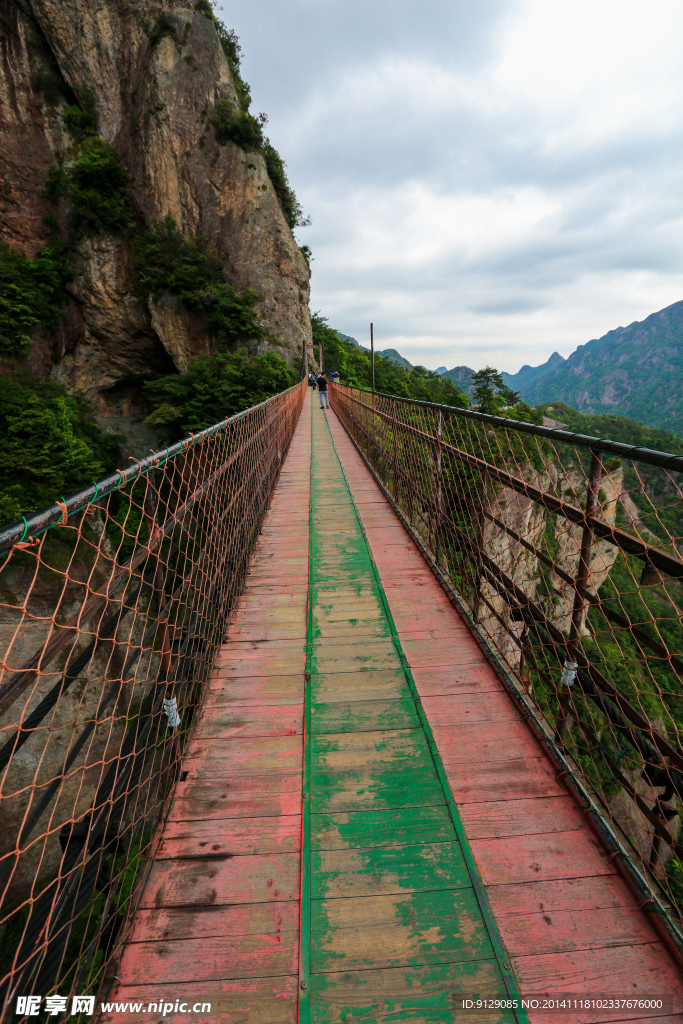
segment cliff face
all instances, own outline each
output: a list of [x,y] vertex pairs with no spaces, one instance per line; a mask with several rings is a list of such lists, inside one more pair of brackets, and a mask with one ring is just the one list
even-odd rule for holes
[[[227,99],[239,107],[235,83],[210,15],[176,0],[0,0],[0,176],[0,226],[3,240],[32,254],[49,239],[43,219],[51,210],[43,192],[49,169],[67,160],[73,143],[61,119],[65,109],[78,101],[94,111],[99,137],[112,144],[126,173],[128,202],[141,225],[171,215],[185,237],[203,237],[221,258],[226,281],[240,291],[249,287],[264,296],[257,315],[271,337],[252,346],[253,351],[273,349],[299,368],[304,346],[312,353],[308,308],[309,270],[284,217],[260,153],[229,142],[218,146],[209,118],[217,103]],[[128,244],[122,236],[101,234],[81,237],[74,255],[74,278],[67,284],[70,305],[55,337],[35,339],[30,358],[31,368],[42,377],[52,376],[71,391],[81,390],[91,401],[100,419],[144,443],[140,381],[187,366],[195,357],[212,349],[201,320],[168,296],[156,303],[136,290]],[[167,34],[154,38],[154,27],[162,15]]]

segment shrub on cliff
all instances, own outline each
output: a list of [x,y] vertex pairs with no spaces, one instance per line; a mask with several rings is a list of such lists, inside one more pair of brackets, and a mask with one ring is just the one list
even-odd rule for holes
[[172,217],[168,216],[137,238],[133,247],[134,264],[141,286],[158,299],[165,291],[175,295],[189,308],[198,310],[202,315],[219,348],[228,348],[248,340],[264,338],[266,332],[256,318],[255,305],[262,297],[250,288],[240,294],[223,279],[222,263],[201,239],[185,239]]
[[271,352],[260,355],[250,361],[244,350],[233,353],[219,353],[211,357],[195,361],[186,373],[179,375],[173,374],[145,384],[144,388],[153,410],[147,419],[148,423],[166,428],[170,437],[176,438],[191,431],[198,431],[282,391],[296,383],[297,375],[280,356]]
[[23,356],[28,351],[32,331],[39,327],[52,328],[63,314],[63,287],[68,274],[65,268],[65,247],[59,243],[40,248],[32,259],[21,250],[0,241],[0,354],[7,356]]
[[18,371],[10,375],[0,372],[0,523],[7,524],[50,504],[58,497],[92,481],[114,467],[120,455],[119,437],[102,431],[97,425],[89,406],[83,398],[71,396],[55,382],[42,382],[26,371]]
[[267,120],[266,115],[262,114],[256,117],[243,110],[235,110],[234,104],[226,98],[218,102],[209,120],[214,127],[217,141],[221,144],[231,141],[244,148],[260,149],[264,144],[263,127]]
[[132,222],[125,191],[126,179],[125,173],[112,146],[95,135],[84,139],[80,155],[68,173],[68,188],[72,203],[72,217],[75,226],[96,230],[121,231]]

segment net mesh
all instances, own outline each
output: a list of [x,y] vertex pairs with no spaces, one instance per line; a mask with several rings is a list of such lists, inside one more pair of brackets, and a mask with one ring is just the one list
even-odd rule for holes
[[0,781],[1,999],[6,1014],[14,1018],[17,996],[104,992],[113,976],[162,827],[187,740],[231,612],[244,584],[250,557],[302,407],[306,382],[132,466],[0,533]]
[[637,877],[644,903],[652,896],[677,931],[683,923],[683,846],[680,833],[683,767],[683,459],[490,416],[331,385],[331,403],[383,488],[500,664],[553,747],[615,835]]

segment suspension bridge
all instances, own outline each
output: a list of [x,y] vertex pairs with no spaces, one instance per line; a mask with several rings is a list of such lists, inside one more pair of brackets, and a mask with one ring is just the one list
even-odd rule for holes
[[[6,1018],[16,1020],[19,997],[97,993],[96,1015],[105,1021],[394,1022],[679,1021],[683,1019],[681,911],[666,863],[676,858],[683,761],[677,730],[682,652],[670,629],[680,626],[682,566],[675,535],[665,540],[636,517],[624,525],[607,508],[628,446],[333,386],[331,411],[323,411],[303,385],[133,466],[0,535],[20,598],[3,595],[3,676],[0,682],[5,848],[1,862],[5,928],[15,928],[3,979]],[[597,596],[616,562],[641,565],[633,594],[656,586],[667,627],[627,601]],[[680,500],[681,459],[640,451],[630,456],[665,481],[669,508]],[[611,670],[621,655],[632,680],[648,679],[634,695]],[[547,568],[559,582],[548,600],[538,581]],[[601,658],[601,627],[621,654]],[[35,590],[36,579],[49,580],[48,596]],[[548,520],[560,524],[549,542]]]

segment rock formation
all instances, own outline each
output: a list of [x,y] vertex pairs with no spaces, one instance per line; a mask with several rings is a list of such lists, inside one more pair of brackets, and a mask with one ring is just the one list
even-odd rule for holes
[[[62,120],[65,109],[77,103],[93,113],[99,136],[113,146],[127,176],[127,199],[141,227],[170,214],[186,237],[203,237],[221,258],[226,281],[240,291],[250,287],[263,296],[257,315],[268,332],[268,341],[254,342],[253,351],[272,348],[298,368],[305,348],[312,354],[308,308],[309,270],[283,214],[261,153],[230,142],[218,145],[209,117],[221,99],[240,107],[236,85],[207,4],[161,0],[0,0],[0,133],[4,142],[0,154],[0,224],[3,240],[31,255],[48,240],[50,207],[43,191],[50,168],[68,163],[74,143]],[[167,372],[184,370],[195,357],[211,350],[211,341],[201,321],[169,298],[155,303],[135,286],[129,243],[121,235],[80,236],[74,256],[74,278],[68,283],[69,307],[55,337],[36,337],[28,363],[40,377],[51,376],[71,391],[80,391],[90,399],[102,424],[121,429],[140,447],[146,442],[140,382]],[[161,18],[166,32],[154,31]]]

